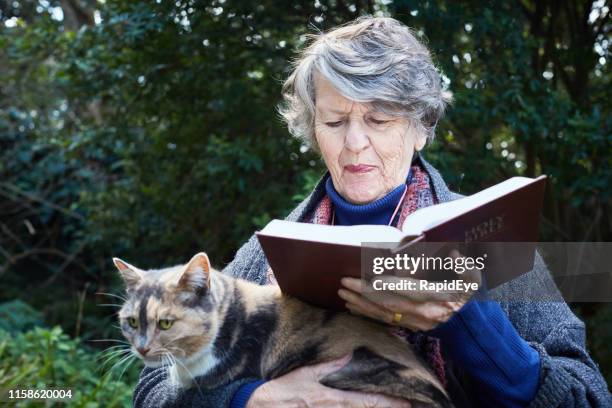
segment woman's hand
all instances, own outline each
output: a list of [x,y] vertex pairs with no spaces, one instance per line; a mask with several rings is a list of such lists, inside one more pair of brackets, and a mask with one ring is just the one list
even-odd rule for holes
[[[340,289],[338,293],[341,298],[347,302],[346,306],[353,314],[358,314],[391,324],[414,330],[420,330],[424,331],[432,329],[438,325],[445,322],[471,298],[474,292],[448,293],[426,293],[415,290],[402,290],[388,291],[375,297],[367,297],[362,288],[362,283],[359,279],[351,278],[343,278],[341,282],[345,289]],[[473,269],[466,272],[460,276],[464,281],[481,283],[481,270]],[[387,282],[397,282],[399,278],[391,276],[379,278]],[[454,249],[449,255],[456,258],[462,256]]]
[[257,388],[251,396],[246,407],[251,408],[275,408],[280,407],[297,408],[316,407],[329,408],[333,407],[360,408],[408,408],[412,406],[408,401],[375,394],[339,390],[322,385],[318,381],[328,374],[338,370],[348,363],[350,355],[340,359],[300,368],[275,379],[267,382]]

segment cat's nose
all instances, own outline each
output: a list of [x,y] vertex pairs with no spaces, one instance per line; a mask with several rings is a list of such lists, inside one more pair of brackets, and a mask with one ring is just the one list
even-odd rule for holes
[[137,350],[142,356],[146,356],[146,355],[150,350],[150,348],[146,347],[138,347]]

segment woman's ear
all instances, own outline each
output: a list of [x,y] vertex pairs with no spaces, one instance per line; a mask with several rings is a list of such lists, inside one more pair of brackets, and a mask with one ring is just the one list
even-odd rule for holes
[[423,134],[418,134],[420,135],[417,135],[415,144],[414,148],[417,152],[421,150],[425,147],[427,140],[427,136]]

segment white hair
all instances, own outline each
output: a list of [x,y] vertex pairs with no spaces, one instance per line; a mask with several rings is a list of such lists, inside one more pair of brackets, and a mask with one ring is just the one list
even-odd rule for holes
[[446,106],[452,99],[451,94],[442,90],[440,74],[433,63],[428,49],[416,37],[411,29],[393,18],[383,17],[374,17],[366,15],[326,32],[317,34],[306,34],[313,42],[299,52],[293,63],[293,71],[283,84],[282,93],[283,101],[278,107],[278,112],[286,123],[291,134],[310,146],[317,148],[314,132],[315,102],[315,74],[321,74],[345,97],[354,101],[371,104],[373,108],[390,115],[404,117],[429,140],[433,139],[438,121],[443,117]]

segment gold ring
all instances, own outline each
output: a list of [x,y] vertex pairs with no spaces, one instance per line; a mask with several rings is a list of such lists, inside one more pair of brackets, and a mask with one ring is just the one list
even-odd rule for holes
[[394,312],[393,314],[392,321],[394,324],[398,324],[401,320],[402,318],[402,314],[400,313]]

